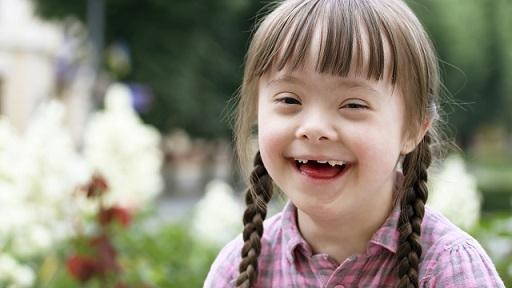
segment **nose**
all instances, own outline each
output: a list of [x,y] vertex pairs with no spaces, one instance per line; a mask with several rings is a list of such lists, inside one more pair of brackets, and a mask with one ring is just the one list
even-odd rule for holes
[[317,112],[304,118],[299,128],[297,129],[296,136],[298,139],[312,141],[312,142],[337,141],[339,137],[332,119],[329,117],[327,117],[325,113]]

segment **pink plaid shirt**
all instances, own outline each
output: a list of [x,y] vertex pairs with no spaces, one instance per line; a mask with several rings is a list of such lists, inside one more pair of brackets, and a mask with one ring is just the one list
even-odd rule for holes
[[[296,207],[289,202],[282,212],[265,221],[261,255],[258,262],[259,271],[256,287],[323,287],[327,288],[370,287],[395,287],[398,282],[396,256],[399,233],[396,228],[400,211],[397,205],[383,225],[375,233],[369,243],[365,253],[347,258],[341,265],[325,254],[313,254],[310,246],[302,237],[296,224]],[[479,287],[505,287],[490,259],[477,241],[454,225],[438,212],[426,207],[421,239],[423,250],[419,270],[420,287],[462,287],[466,288]],[[234,287],[241,255],[242,239],[240,235],[224,247],[213,264],[204,284],[206,288]]]

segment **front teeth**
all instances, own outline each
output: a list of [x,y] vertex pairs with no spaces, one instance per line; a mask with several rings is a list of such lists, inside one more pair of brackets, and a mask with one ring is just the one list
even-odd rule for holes
[[[339,165],[341,166],[345,164],[345,162],[340,160],[341,161],[336,160],[332,160],[328,161],[324,160],[317,160],[318,163],[323,164],[327,163],[332,166]],[[298,162],[302,164],[304,164],[308,163],[308,160],[297,159]]]

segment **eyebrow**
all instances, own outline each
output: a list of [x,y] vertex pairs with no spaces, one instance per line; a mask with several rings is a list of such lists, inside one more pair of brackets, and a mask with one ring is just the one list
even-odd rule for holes
[[267,86],[270,87],[278,84],[282,82],[286,82],[294,84],[303,84],[303,81],[296,77],[292,76],[288,74],[284,74],[274,78],[267,82]]
[[342,79],[341,81],[340,79],[338,86],[346,87],[349,89],[362,88],[372,92],[373,93],[379,94],[378,90],[377,90],[371,85],[370,85],[363,81],[357,80],[350,80]]

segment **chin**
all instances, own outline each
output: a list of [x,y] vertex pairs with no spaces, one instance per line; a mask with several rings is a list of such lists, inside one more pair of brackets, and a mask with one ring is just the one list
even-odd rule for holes
[[345,210],[343,206],[336,203],[340,203],[340,199],[334,199],[327,201],[322,201],[321,199],[309,197],[302,197],[298,199],[289,198],[292,203],[299,209],[304,213],[312,217],[320,219],[327,219],[339,217],[341,211]]

